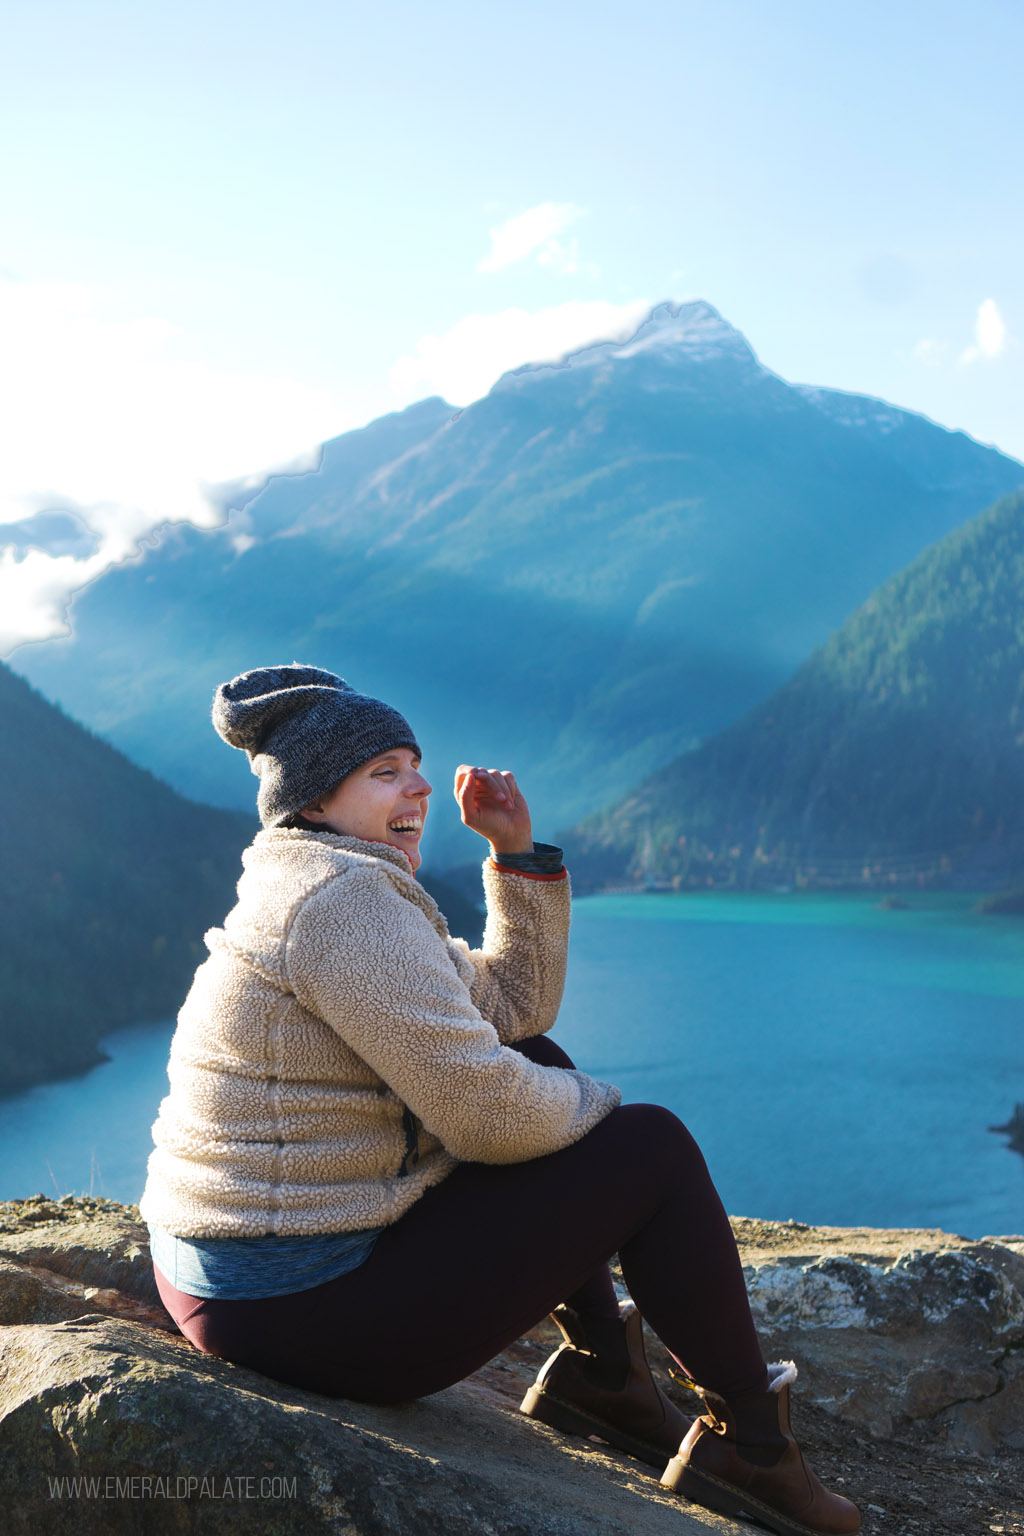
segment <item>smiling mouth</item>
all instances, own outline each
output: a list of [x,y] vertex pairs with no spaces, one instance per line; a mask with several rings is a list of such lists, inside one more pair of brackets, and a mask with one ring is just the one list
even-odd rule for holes
[[419,835],[422,830],[422,820],[418,817],[408,817],[389,824],[388,830],[399,835]]

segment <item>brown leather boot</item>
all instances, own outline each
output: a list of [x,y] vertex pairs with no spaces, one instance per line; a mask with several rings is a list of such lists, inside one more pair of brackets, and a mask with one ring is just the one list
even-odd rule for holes
[[860,1512],[850,1500],[826,1490],[808,1467],[791,1432],[789,1394],[797,1369],[791,1361],[769,1366],[769,1388],[728,1400],[697,1386],[708,1412],[694,1423],[661,1478],[662,1485],[703,1506],[731,1516],[746,1515],[783,1536],[850,1536],[860,1530]]
[[563,1431],[586,1436],[596,1435],[659,1470],[678,1447],[691,1422],[657,1387],[646,1360],[641,1316],[632,1302],[621,1302],[619,1321],[585,1318],[564,1303],[552,1315],[566,1340],[545,1364],[521,1403],[521,1412]]

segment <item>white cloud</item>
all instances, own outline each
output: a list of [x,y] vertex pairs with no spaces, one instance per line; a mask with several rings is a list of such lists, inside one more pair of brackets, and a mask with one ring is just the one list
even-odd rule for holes
[[948,343],[934,338],[921,338],[913,348],[913,355],[916,360],[929,367],[939,367],[948,351]]
[[0,417],[5,447],[0,466],[0,524],[18,521],[41,510],[72,509],[101,537],[98,552],[85,560],[30,551],[19,561],[10,545],[0,553],[0,654],[22,641],[63,632],[62,612],[70,593],[134,551],[139,540],[157,523],[172,520],[211,526],[219,515],[208,494],[212,485],[290,462],[348,424],[341,401],[292,380],[231,372],[188,355],[188,337],[165,320],[153,317],[118,318],[103,310],[103,295],[82,285],[21,283],[0,278]]
[[980,304],[975,321],[974,342],[962,352],[958,360],[958,366],[966,366],[981,360],[993,360],[1004,353],[1009,339],[1006,324],[994,300],[990,298]]
[[51,557],[38,550],[28,550],[22,559],[17,559],[13,547],[0,549],[0,653],[4,653],[20,643],[47,638],[64,630],[63,612],[69,593],[102,571],[109,562],[97,556],[83,560],[68,556]]
[[538,265],[566,275],[573,275],[579,272],[579,254],[578,241],[574,238],[565,245],[554,239],[547,242],[538,252],[537,259]]
[[623,339],[631,334],[649,311],[650,301],[639,300],[617,305],[603,301],[572,301],[532,313],[516,307],[488,315],[470,314],[442,335],[429,334],[420,338],[414,354],[401,357],[389,371],[392,388],[404,404],[431,394],[439,394],[453,404],[464,406],[484,395],[504,372],[528,362],[556,361],[567,353],[598,339]]
[[558,238],[568,226],[584,214],[585,210],[572,204],[557,204],[546,202],[508,220],[503,224],[490,230],[492,245],[490,254],[478,263],[477,270],[483,272],[497,271],[535,253],[538,264],[566,274],[578,271],[578,247],[575,238],[565,246]]

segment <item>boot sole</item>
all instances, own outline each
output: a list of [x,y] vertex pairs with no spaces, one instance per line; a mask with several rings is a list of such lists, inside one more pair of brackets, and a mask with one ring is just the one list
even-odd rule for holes
[[[672,1458],[661,1479],[662,1485],[692,1502],[732,1517],[744,1515],[781,1536],[822,1536],[822,1532],[786,1515],[721,1479]],[[860,1524],[848,1536],[857,1536]]]
[[659,1470],[664,1469],[670,1454],[663,1449],[636,1438],[619,1428],[553,1396],[535,1384],[529,1390],[519,1406],[524,1415],[540,1421],[560,1431],[588,1438],[596,1434],[613,1446]]

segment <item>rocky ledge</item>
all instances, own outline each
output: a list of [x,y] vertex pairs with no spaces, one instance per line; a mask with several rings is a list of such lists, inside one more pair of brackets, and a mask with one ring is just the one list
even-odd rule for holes
[[[515,1412],[520,1398],[558,1336],[546,1322],[471,1379],[429,1399],[395,1408],[376,1408],[294,1391],[244,1369],[198,1354],[176,1331],[157,1299],[138,1210],[99,1199],[38,1197],[0,1204],[0,1503],[8,1533],[159,1533],[260,1530],[273,1536],[415,1536],[441,1528],[450,1536],[615,1536],[742,1529],[664,1494],[647,1470],[599,1443],[564,1438]],[[800,1368],[794,1405],[798,1433],[820,1475],[861,1502],[865,1532],[901,1532],[909,1536],[1024,1530],[1024,1237],[971,1241],[939,1232],[815,1228],[737,1218],[734,1222],[755,1312],[769,1358],[794,1358]],[[668,1357],[652,1337],[651,1362],[667,1391],[695,1413],[698,1401],[668,1375]]]

